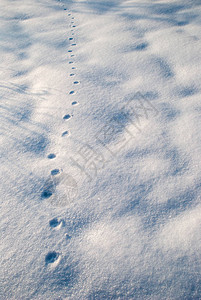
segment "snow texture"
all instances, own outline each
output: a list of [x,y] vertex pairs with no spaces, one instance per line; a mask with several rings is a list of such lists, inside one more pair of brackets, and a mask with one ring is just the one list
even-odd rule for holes
[[201,0],[195,0],[59,0],[0,0],[0,33],[1,39],[0,54],[0,153],[1,171],[0,231],[1,235],[0,254],[0,300],[9,300],[108,299],[158,299],[201,299],[201,140],[200,135],[201,121]]

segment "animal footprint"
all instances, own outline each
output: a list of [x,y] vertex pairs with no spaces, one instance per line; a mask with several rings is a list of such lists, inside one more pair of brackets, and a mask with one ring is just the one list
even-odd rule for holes
[[56,156],[56,155],[52,153],[47,156],[49,160],[50,159],[54,159]]
[[72,82],[75,84],[79,84],[81,82],[77,81]]
[[69,94],[71,95],[75,94],[75,91],[70,91]]
[[76,43],[74,43],[70,46],[76,46]]
[[50,252],[46,255],[45,260],[46,264],[52,264],[59,261],[60,256],[58,252],[52,251],[53,252]]
[[63,220],[59,220],[56,218],[55,218],[49,221],[49,223],[50,227],[53,228],[60,229],[64,223],[64,221]]
[[62,137],[70,135],[70,132],[69,131],[65,131],[62,133]]
[[76,75],[73,73],[72,73],[68,76],[72,76],[71,77]]
[[52,176],[54,176],[60,173],[59,169],[55,169],[51,171],[51,175],[53,175],[47,179],[44,185],[43,191],[41,195],[42,200],[43,199],[47,199],[49,198],[55,193],[56,187],[54,180],[52,180]]
[[69,38],[69,40],[73,40],[73,38]]
[[47,180],[45,184],[44,189],[41,195],[42,200],[43,199],[47,199],[51,197],[55,191],[55,186],[52,180]]
[[63,118],[65,120],[69,120],[72,116],[70,114],[66,114]]
[[[68,174],[63,173],[62,170],[54,169],[56,170],[52,170],[51,174],[46,181],[43,188],[43,194],[42,192],[41,198],[45,200],[48,198],[49,204],[50,202],[53,206],[62,207],[68,206],[74,200],[78,193],[78,188],[76,180],[70,175]],[[56,222],[55,220],[53,223]]]
[[59,174],[60,172],[60,170],[59,169],[55,169],[51,171],[51,175],[53,175],[54,176]]
[[78,105],[78,102],[77,101],[73,101],[72,104],[73,105]]

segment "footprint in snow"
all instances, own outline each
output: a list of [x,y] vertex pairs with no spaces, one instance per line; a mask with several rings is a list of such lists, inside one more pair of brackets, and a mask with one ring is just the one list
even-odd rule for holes
[[70,91],[69,94],[71,95],[75,94],[75,91]]
[[51,175],[49,177],[46,181],[44,185],[43,190],[41,196],[42,199],[48,199],[52,197],[56,190],[57,180],[56,178],[55,180],[52,178],[57,177],[56,175],[60,174],[60,170],[59,169],[55,169],[51,171]]
[[65,120],[69,120],[72,116],[70,114],[66,114],[63,118]]
[[73,83],[76,85],[80,83],[79,81],[74,81]]
[[69,40],[73,40],[73,38],[69,38]]
[[61,225],[64,225],[64,221],[61,219],[62,220],[58,220],[58,218],[55,218],[49,221],[49,226],[52,228],[59,229],[63,226]]
[[70,134],[70,132],[69,131],[65,131],[62,133],[62,137],[67,136],[71,135]]
[[77,101],[73,101],[72,103],[73,107],[74,105],[78,105],[79,103]]
[[[53,170],[52,170],[51,174],[44,183],[43,190],[41,197],[42,200],[46,200],[48,204],[51,204],[52,206],[59,207],[64,207],[68,206],[74,201],[78,194],[78,186],[76,180],[69,174],[63,172],[62,170],[55,169]],[[51,223],[56,223],[56,221],[55,221]]]
[[50,264],[54,263],[59,260],[60,256],[58,252],[57,252],[54,251],[50,252],[46,255],[45,260],[46,264]]
[[53,153],[49,154],[48,157],[47,155],[48,159],[52,159],[56,158],[56,155]]
[[54,176],[59,174],[60,172],[60,170],[59,169],[55,169],[51,171],[51,175],[53,175]]

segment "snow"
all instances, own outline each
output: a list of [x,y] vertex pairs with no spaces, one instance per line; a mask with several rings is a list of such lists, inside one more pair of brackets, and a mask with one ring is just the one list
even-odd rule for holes
[[200,99],[201,65],[201,4],[200,0],[132,0],[126,1],[86,0],[0,0],[1,63],[0,72],[0,146],[1,176],[0,228],[1,234],[0,299],[56,299],[201,299],[201,205],[200,201],[201,179]]

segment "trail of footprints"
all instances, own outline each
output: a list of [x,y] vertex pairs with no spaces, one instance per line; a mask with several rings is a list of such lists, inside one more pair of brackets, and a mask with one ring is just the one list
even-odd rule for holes
[[[72,58],[76,56],[73,54],[74,48],[77,45],[75,41],[74,32],[74,28],[76,28],[76,25],[74,25],[74,17],[70,15],[72,14],[71,13],[67,13],[71,20],[70,22],[71,32],[71,36],[67,39],[70,41],[72,49],[70,48],[68,51],[70,57],[69,64],[74,64],[74,60]],[[47,265],[56,266],[59,262],[61,258],[61,254],[59,252],[53,251],[49,251],[45,257],[45,264]],[[49,226],[51,230],[58,230],[65,226],[65,222],[63,219],[59,219],[55,217],[49,221]],[[61,173],[60,169],[56,168],[50,171],[51,176],[57,176]],[[68,113],[63,116],[63,122],[69,121],[73,116],[73,115]],[[57,154],[51,153],[46,157],[51,160],[56,159],[56,155]],[[61,137],[65,137],[70,135],[70,131],[66,129],[61,135]],[[69,97],[73,96],[76,94],[76,90],[73,89],[69,91]],[[71,104],[74,106],[78,105],[79,103],[78,101],[74,99]],[[76,76],[76,75],[74,71],[70,72],[69,77],[71,78]],[[66,240],[70,241],[71,237],[70,235],[66,233],[65,236]],[[72,83],[76,86],[80,83],[78,80],[74,80]],[[72,66],[70,70],[76,70],[76,66]],[[64,8],[65,12],[68,9]],[[44,197],[44,190],[42,194]],[[47,195],[49,195],[48,192]],[[50,195],[52,195],[51,192]]]

